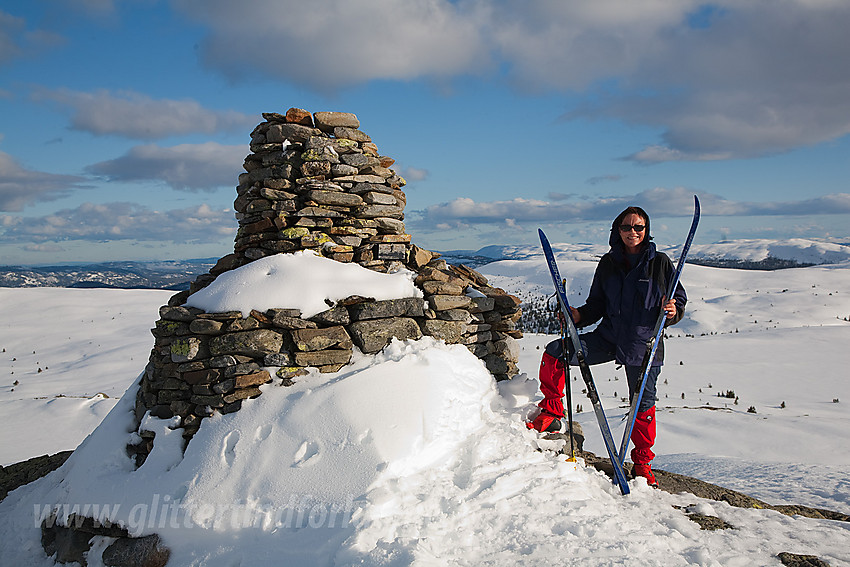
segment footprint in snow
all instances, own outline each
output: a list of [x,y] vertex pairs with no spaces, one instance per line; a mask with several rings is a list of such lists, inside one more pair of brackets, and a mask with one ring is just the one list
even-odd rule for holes
[[294,456],[293,467],[301,467],[315,464],[319,458],[319,445],[313,441],[305,441],[296,452]]
[[265,424],[258,428],[255,434],[255,441],[263,441],[268,438],[271,434],[273,428],[271,424]]
[[226,436],[224,440],[224,446],[222,450],[222,457],[225,463],[229,466],[233,463],[235,456],[235,448],[240,438],[238,431],[231,431]]

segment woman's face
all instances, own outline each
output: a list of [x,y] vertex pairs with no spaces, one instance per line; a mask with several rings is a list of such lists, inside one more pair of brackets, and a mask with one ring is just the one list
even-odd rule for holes
[[637,253],[641,245],[645,238],[646,232],[646,221],[639,215],[634,213],[630,213],[622,220],[618,230],[622,240],[628,253]]

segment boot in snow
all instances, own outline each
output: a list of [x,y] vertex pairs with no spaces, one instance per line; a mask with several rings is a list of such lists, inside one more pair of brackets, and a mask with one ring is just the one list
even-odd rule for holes
[[534,429],[542,433],[559,432],[561,428],[561,422],[557,417],[544,411],[542,411],[532,422],[526,422],[526,426],[530,429]]
[[634,463],[633,468],[633,478],[642,477],[646,479],[648,485],[652,487],[658,487],[658,483],[656,479],[649,463],[641,464]]

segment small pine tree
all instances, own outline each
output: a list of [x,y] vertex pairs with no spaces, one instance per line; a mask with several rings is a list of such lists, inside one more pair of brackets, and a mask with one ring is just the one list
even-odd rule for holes
[[781,410],[786,408],[786,404],[785,401],[782,401],[780,405]]
[[747,411],[749,413],[751,413],[756,414],[757,412],[755,407],[754,406],[750,406]]

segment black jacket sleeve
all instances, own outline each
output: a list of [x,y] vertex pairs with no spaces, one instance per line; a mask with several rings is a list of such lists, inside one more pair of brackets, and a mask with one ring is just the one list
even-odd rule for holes
[[[650,267],[652,272],[651,276],[661,287],[665,292],[669,284],[675,273],[675,267],[671,259],[665,253],[658,253]],[[681,282],[678,282],[673,294],[673,298],[676,304],[677,311],[675,316],[671,319],[665,319],[664,326],[667,327],[674,325],[681,321],[684,316],[687,302],[687,296],[684,288]]]

